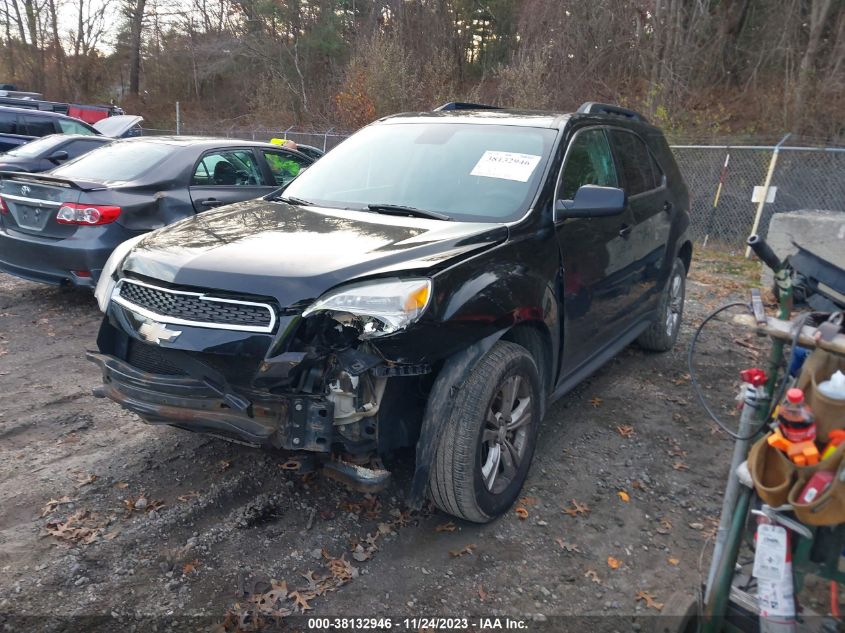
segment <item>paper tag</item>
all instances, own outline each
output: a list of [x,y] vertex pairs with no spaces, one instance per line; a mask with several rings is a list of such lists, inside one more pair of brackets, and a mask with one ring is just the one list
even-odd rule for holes
[[485,151],[471,172],[471,176],[479,176],[524,182],[528,181],[537,165],[541,161],[541,156],[518,153],[495,151]]
[[758,579],[776,581],[782,580],[785,576],[786,567],[787,539],[786,529],[780,526],[768,524],[760,524],[757,529],[757,535],[756,548],[752,575]]

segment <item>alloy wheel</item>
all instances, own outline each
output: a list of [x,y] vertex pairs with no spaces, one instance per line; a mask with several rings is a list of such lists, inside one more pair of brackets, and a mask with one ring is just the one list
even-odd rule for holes
[[507,376],[498,388],[487,411],[481,439],[481,472],[485,487],[493,494],[501,493],[513,480],[525,456],[533,410],[530,385],[527,379],[518,374]]
[[670,337],[673,336],[680,322],[684,302],[683,283],[683,277],[679,274],[675,274],[672,279],[669,291],[669,298],[666,315],[666,332]]

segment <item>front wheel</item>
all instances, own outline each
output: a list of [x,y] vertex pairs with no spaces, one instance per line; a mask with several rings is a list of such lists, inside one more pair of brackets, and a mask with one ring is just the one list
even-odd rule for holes
[[647,350],[663,352],[671,350],[677,339],[682,319],[685,297],[685,290],[686,268],[681,259],[675,259],[668,283],[661,297],[656,320],[638,339],[639,345]]
[[517,498],[526,478],[535,447],[540,418],[542,392],[536,362],[525,348],[512,342],[499,341],[481,360],[459,390],[439,442],[429,482],[429,496],[440,509],[459,518],[479,523],[486,523],[507,511]]

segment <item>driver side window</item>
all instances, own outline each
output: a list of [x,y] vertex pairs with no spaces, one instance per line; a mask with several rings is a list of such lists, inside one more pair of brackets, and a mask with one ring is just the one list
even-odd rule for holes
[[591,129],[578,133],[571,144],[562,175],[558,195],[558,199],[572,200],[580,187],[584,185],[595,185],[611,187],[618,187],[618,180],[612,154],[604,130],[600,129]]
[[261,184],[260,170],[254,155],[251,150],[229,150],[209,153],[204,156],[196,167],[191,184],[205,186],[253,186]]

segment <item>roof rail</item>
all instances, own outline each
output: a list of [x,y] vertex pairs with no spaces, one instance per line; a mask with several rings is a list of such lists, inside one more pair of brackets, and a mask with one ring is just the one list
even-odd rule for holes
[[434,109],[435,112],[444,111],[467,110],[492,110],[501,109],[500,107],[491,105],[462,102],[448,102]]
[[595,102],[585,102],[578,108],[577,112],[584,114],[604,114],[622,116],[636,121],[647,122],[646,118],[637,112],[629,109],[614,105]]

